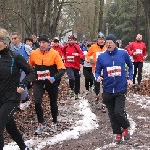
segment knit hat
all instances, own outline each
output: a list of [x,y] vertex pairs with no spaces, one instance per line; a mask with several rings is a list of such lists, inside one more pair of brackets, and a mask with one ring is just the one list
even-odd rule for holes
[[68,40],[75,40],[75,36],[74,35],[70,35],[68,38]]
[[49,37],[47,35],[43,34],[44,35],[40,35],[38,39],[39,43],[41,41],[49,42],[47,43],[51,42],[49,41]]
[[105,42],[107,40],[111,40],[116,44],[117,39],[116,38],[113,34],[109,34],[105,39]]

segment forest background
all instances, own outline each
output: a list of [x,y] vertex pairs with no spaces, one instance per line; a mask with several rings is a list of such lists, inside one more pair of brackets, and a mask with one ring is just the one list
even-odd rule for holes
[[46,33],[52,38],[58,36],[60,40],[64,40],[65,35],[70,32],[77,35],[78,41],[86,40],[91,41],[96,38],[98,32],[103,32],[106,36],[110,33],[114,34],[117,38],[122,40],[123,47],[129,44],[129,42],[134,41],[137,34],[139,33],[143,35],[143,41],[146,42],[148,55],[147,60],[150,60],[150,4],[149,0],[0,0],[0,27],[7,29],[11,33],[16,31],[21,33],[23,39],[32,35],[33,34],[38,35]]

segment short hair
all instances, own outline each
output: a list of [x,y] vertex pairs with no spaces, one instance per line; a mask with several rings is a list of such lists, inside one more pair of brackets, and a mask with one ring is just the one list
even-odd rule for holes
[[24,43],[26,43],[26,41],[31,41],[33,44],[33,39],[29,37],[27,38],[25,38]]
[[37,37],[34,33],[33,35],[32,33],[31,38],[37,38]]
[[16,35],[20,38],[22,38],[21,34],[18,32],[14,32],[10,35]]
[[2,40],[9,39],[10,41],[10,36],[7,30],[3,28],[0,27],[0,39],[4,39]]
[[0,27],[0,39],[3,40],[4,40],[5,44],[11,49],[10,43],[11,44],[10,36],[7,30],[3,28]]
[[88,48],[91,47],[92,43],[93,42],[89,42],[87,45]]

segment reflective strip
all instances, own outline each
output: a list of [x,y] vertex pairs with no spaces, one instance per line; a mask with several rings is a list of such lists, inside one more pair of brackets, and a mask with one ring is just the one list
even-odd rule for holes
[[12,58],[11,69],[11,75],[13,70],[14,64],[14,58]]

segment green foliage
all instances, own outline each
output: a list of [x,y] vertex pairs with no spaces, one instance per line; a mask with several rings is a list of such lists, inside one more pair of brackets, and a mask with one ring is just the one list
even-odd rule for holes
[[[123,0],[125,1],[120,0],[116,0],[115,3],[109,5],[108,13],[107,11],[105,21],[106,22],[109,24],[109,33],[113,33],[118,39],[122,39],[123,43],[123,47],[124,46],[128,44],[128,42],[135,40],[136,34],[138,34],[138,32],[144,36],[145,35],[145,31],[143,30],[145,26],[145,17],[143,11],[143,9],[141,3],[139,4],[139,8],[137,8],[137,0]],[[138,17],[137,15],[137,11],[140,11],[140,15]],[[139,22],[139,26],[137,29],[137,25]],[[108,8],[108,5],[105,7]]]

